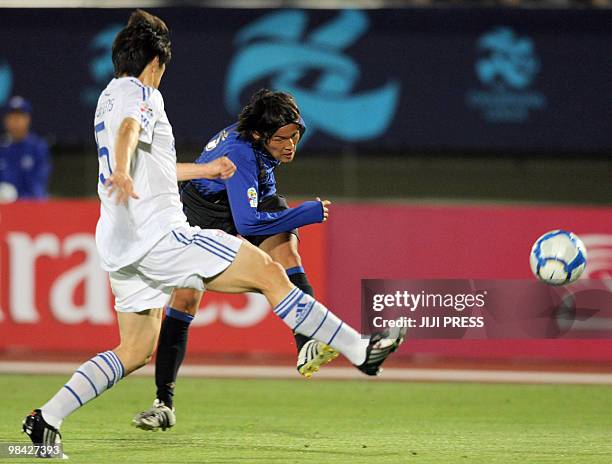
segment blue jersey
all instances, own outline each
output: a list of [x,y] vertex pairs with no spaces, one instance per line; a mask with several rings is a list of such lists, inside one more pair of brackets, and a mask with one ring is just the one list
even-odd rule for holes
[[0,141],[0,182],[6,182],[12,184],[17,190],[19,199],[39,199],[47,197],[47,186],[50,167],[48,146],[43,139],[33,134],[29,134],[25,139],[14,143],[7,138]]
[[236,229],[240,235],[272,235],[310,224],[321,222],[324,220],[322,203],[318,201],[308,201],[295,208],[291,208],[276,212],[263,212],[258,210],[258,204],[276,193],[276,183],[273,170],[281,163],[262,150],[254,147],[250,141],[243,140],[236,131],[237,123],[222,130],[211,139],[195,162],[206,163],[226,155],[237,167],[235,174],[228,180],[195,179],[190,181],[204,199],[218,198],[219,194],[226,192]]

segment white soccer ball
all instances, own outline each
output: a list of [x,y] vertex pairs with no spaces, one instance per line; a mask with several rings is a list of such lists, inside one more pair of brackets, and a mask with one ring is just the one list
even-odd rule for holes
[[578,279],[585,269],[587,254],[586,249],[582,241],[574,234],[570,232],[562,230],[554,230],[543,235],[537,239],[532,248],[530,258],[530,266],[535,276],[548,284],[555,285],[562,285],[571,283]]

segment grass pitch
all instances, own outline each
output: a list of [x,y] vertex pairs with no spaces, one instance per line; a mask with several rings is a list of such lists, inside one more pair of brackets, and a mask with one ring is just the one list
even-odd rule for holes
[[[177,425],[167,432],[146,432],[130,427],[132,415],[149,406],[153,398],[154,387],[152,378],[127,378],[67,419],[62,428],[64,447],[72,462],[221,463],[253,462],[266,463],[503,463],[612,463],[612,387],[401,383],[376,381],[254,380],[180,379],[177,391]],[[20,431],[22,419],[31,408],[40,406],[66,381],[66,376],[33,376],[1,375],[0,380],[0,442],[29,442]],[[12,458],[4,462],[41,462],[36,460]]]

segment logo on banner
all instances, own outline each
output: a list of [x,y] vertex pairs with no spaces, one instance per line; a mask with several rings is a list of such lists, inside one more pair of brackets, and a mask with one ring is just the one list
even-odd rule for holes
[[318,130],[344,141],[355,141],[372,139],[383,135],[390,125],[399,101],[400,85],[398,81],[391,80],[379,88],[358,92],[354,92],[362,72],[357,62],[343,52],[367,32],[369,25],[368,17],[364,12],[352,10],[342,10],[331,20],[311,30],[307,30],[309,12],[303,11],[283,11],[271,13],[259,18],[239,31],[235,40],[239,48],[230,65],[226,79],[225,107],[231,114],[240,111],[240,97],[242,92],[249,87],[266,85],[276,89],[286,90],[295,96],[308,127],[304,141]]
[[[36,235],[21,231],[7,233],[5,237],[0,236],[1,246],[6,246],[7,252],[6,270],[1,268],[4,263],[0,261],[0,276],[3,270],[8,277],[7,290],[8,298],[0,303],[8,303],[7,314],[0,308],[0,321],[9,320],[17,324],[35,324],[44,322],[46,305],[52,320],[67,325],[87,323],[99,326],[112,324],[114,320],[113,310],[110,304],[107,274],[101,268],[94,237],[90,232],[75,233],[62,237],[52,231]],[[199,326],[209,325],[219,321],[231,327],[248,327],[258,324],[271,313],[269,304],[263,295],[247,294],[243,305],[237,305],[221,300],[201,307],[194,325]],[[75,254],[83,254],[83,260],[59,272],[51,272],[38,260],[44,257],[48,263],[53,262],[55,266],[71,258]]]
[[111,56],[112,54],[112,44],[114,39],[117,34],[124,26],[120,24],[112,24],[107,26],[95,35],[90,42],[89,47],[95,56],[89,61],[89,73],[94,83],[81,91],[81,102],[86,105],[91,106],[95,106],[97,102],[99,95],[102,90],[114,75],[114,70]]
[[469,107],[479,110],[486,121],[496,123],[502,122],[511,123],[518,123],[528,121],[531,111],[544,109],[546,105],[546,97],[538,91],[531,89],[535,79],[541,69],[541,62],[535,51],[534,41],[527,36],[520,37],[510,27],[499,27],[481,36],[476,45],[479,56],[475,64],[476,73],[482,88],[468,91],[466,98],[466,103]]
[[8,63],[4,61],[0,61],[0,105],[4,105],[8,99],[11,94],[12,90],[13,79],[11,67]]

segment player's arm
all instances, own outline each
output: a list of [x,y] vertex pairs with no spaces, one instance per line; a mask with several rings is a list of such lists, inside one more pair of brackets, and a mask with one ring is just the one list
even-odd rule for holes
[[127,204],[129,198],[138,199],[138,195],[134,190],[133,181],[129,173],[129,170],[131,158],[138,144],[139,136],[141,128],[140,124],[134,119],[130,117],[126,117],[122,122],[118,130],[115,146],[115,151],[114,155],[115,163],[114,169],[112,175],[105,181],[105,186],[109,187],[108,195],[111,196],[115,193],[118,194],[116,200],[117,204]]
[[236,172],[236,166],[227,156],[222,156],[208,163],[177,163],[177,175],[178,181],[186,181],[194,179],[216,179],[218,178],[224,180],[228,179]]
[[249,190],[254,188],[257,192],[257,166],[254,160],[247,157],[229,156],[237,165],[237,170],[234,176],[226,181],[226,187],[233,218],[238,233],[242,235],[270,235],[287,231],[307,225],[322,222],[326,219],[328,201],[308,201],[295,208],[291,208],[277,212],[265,212],[257,211],[256,205],[252,205],[249,199]]

